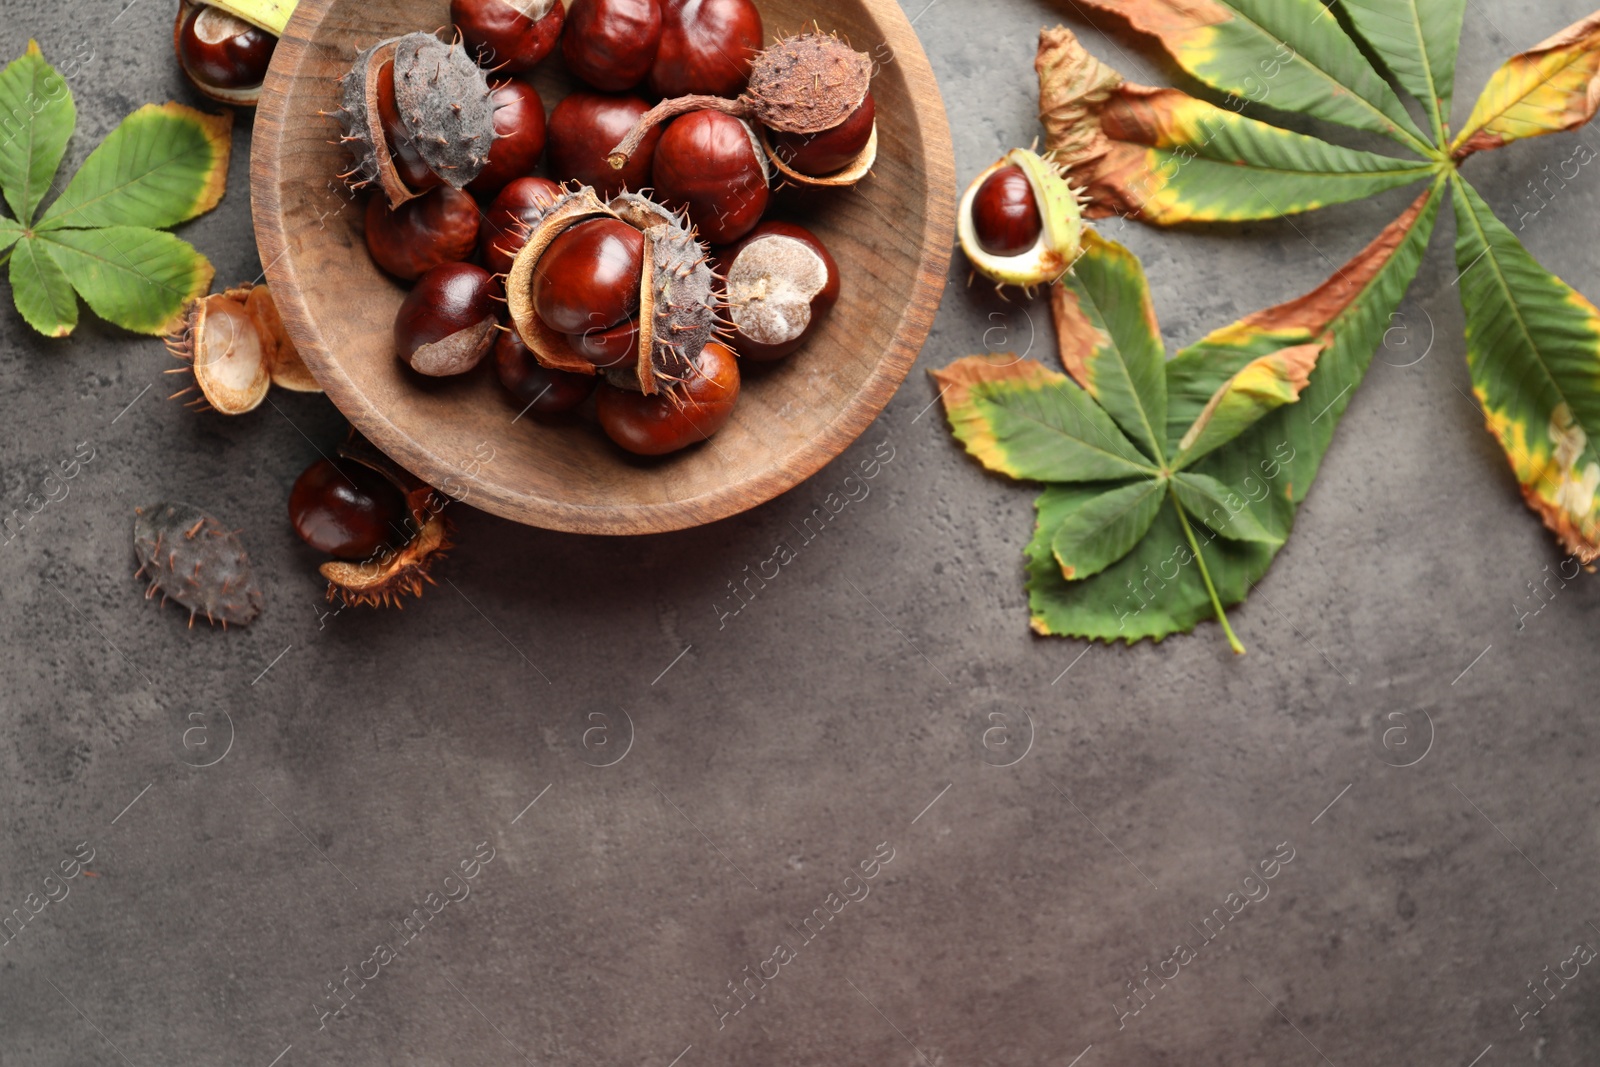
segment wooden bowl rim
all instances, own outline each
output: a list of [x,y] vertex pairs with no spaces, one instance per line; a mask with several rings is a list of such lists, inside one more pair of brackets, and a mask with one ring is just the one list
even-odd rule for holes
[[[947,116],[934,74],[915,32],[896,0],[857,0],[882,29],[896,64],[903,64],[913,104],[912,114],[923,150],[920,161],[926,182],[925,215],[914,285],[889,345],[865,380],[830,423],[773,466],[754,476],[682,500],[591,505],[508,491],[489,477],[477,479],[472,489],[472,506],[517,522],[560,531],[608,535],[660,533],[696,527],[741,513],[793,489],[837,457],[871,425],[907,376],[929,334],[945,285],[955,232],[954,152]],[[427,483],[438,486],[457,472],[423,443],[403,430],[372,402],[331,353],[302,296],[275,187],[283,170],[284,114],[290,86],[324,18],[337,0],[300,0],[274,55],[258,105],[251,154],[251,203],[259,254],[285,327],[317,381],[343,415],[387,455]]]

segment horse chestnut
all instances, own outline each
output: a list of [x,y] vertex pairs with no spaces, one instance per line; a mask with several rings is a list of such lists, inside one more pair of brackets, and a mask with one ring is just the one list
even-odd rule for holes
[[384,270],[401,279],[414,280],[430,269],[443,263],[464,261],[470,258],[478,242],[480,216],[477,204],[469,194],[444,185],[392,209],[382,195],[369,198],[365,216],[365,236],[368,249],[374,261]]
[[376,555],[393,540],[406,540],[404,523],[409,513],[405,496],[400,489],[381,473],[359,463],[321,459],[309,467],[296,479],[288,503],[290,522],[303,541],[316,550],[342,560],[367,560]]
[[1006,257],[1018,255],[1033,247],[1042,232],[1042,222],[1034,189],[1020,165],[1010,164],[996,171],[985,180],[978,190],[972,206],[975,231],[981,247],[991,255]]
[[651,71],[662,33],[663,19],[661,0],[572,0],[562,38],[562,53],[569,71],[598,90],[611,92],[626,91],[641,83]]
[[596,189],[602,198],[610,198],[625,188],[639,190],[650,185],[654,154],[662,132],[660,128],[650,130],[624,168],[613,168],[606,159],[610,150],[651,107],[642,98],[575,91],[559,102],[549,117],[548,132],[549,161],[551,172],[564,180],[573,180]]
[[740,393],[740,377],[735,352],[719,342],[709,342],[699,351],[681,385],[651,397],[604,382],[597,393],[597,413],[602,430],[616,443],[634,454],[653,456],[668,454],[711,437],[729,421]]
[[425,272],[402,303],[396,319],[394,334],[398,356],[414,370],[427,376],[446,376],[462,373],[475,367],[493,344],[497,318],[494,306],[495,285],[492,276],[482,268],[464,263],[446,263]]
[[705,241],[715,244],[728,244],[748,234],[758,224],[768,205],[770,190],[764,154],[746,122],[719,111],[701,109],[679,117],[666,129],[656,150],[653,166],[654,188],[662,202],[685,209]]
[[778,360],[790,354],[806,342],[834,307],[841,291],[837,264],[820,240],[805,227],[783,222],[765,222],[725,255],[727,314],[735,329],[734,344],[741,356],[756,361]]
[[560,37],[566,14],[562,0],[450,0],[451,19],[460,32],[481,66],[514,73],[531,69],[553,51]]
[[761,51],[763,40],[762,18],[752,0],[662,0],[663,22],[658,48],[649,75],[649,90],[657,96],[672,97],[694,94],[735,96],[745,88],[754,56]]
[[514,328],[502,331],[494,346],[495,366],[499,380],[509,393],[536,415],[554,415],[566,413],[578,407],[594,392],[597,377],[550,369],[542,366]]
[[568,340],[574,351],[600,369],[624,369],[637,363],[639,357],[640,335],[640,323],[636,320],[630,319],[609,328],[595,328],[580,334],[568,335]]
[[1058,282],[1071,268],[1081,252],[1083,227],[1078,196],[1056,165],[1028,149],[1015,149],[978,175],[964,192],[958,208],[957,229],[961,247],[974,268],[1001,286],[1014,285],[1030,291],[1040,285]]
[[510,79],[491,88],[496,136],[489,149],[487,160],[482,169],[465,188],[482,195],[494,194],[515,179],[528,175],[533,170],[544,150],[546,142],[546,119],[543,104],[533,85],[518,79]]
[[777,159],[801,174],[816,177],[828,176],[843,170],[857,160],[871,139],[875,123],[875,99],[869,91],[857,109],[838,126],[820,133],[804,134],[776,131],[769,133],[769,143]]
[[532,301],[541,320],[551,329],[567,335],[581,335],[592,330],[606,330],[637,314],[639,308],[645,239],[639,230],[616,219],[599,218],[579,223],[557,236],[540,259],[532,284]]
[[491,273],[501,275],[508,273],[516,255],[543,214],[561,195],[560,187],[546,178],[527,177],[511,181],[494,199],[480,227],[482,262]]
[[180,4],[174,43],[183,71],[202,93],[225,102],[251,106],[257,98],[277,42],[272,34],[216,7],[199,3]]

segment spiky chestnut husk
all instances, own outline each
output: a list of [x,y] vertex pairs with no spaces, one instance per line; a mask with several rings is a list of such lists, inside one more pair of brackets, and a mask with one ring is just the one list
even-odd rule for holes
[[613,384],[651,395],[682,382],[704,344],[728,331],[720,317],[721,301],[709,262],[709,253],[683,217],[639,194],[623,193],[603,203],[592,188],[584,186],[565,192],[545,213],[518,254],[506,279],[507,300],[515,328],[543,367],[589,375],[596,374],[596,366],[573,349],[565,335],[549,328],[537,314],[532,296],[532,281],[540,259],[559,235],[578,223],[597,218],[615,218],[641,231],[645,238],[640,294],[639,358],[633,367],[606,374]]
[[196,383],[172,395],[172,399],[197,391],[200,395],[189,402],[192,407],[213,409],[228,415],[242,414],[258,407],[273,384],[292,391],[322,392],[286,333],[268,285],[245,285],[193,300],[184,310],[182,329],[164,338],[169,352],[189,366],[172,369],[166,373],[192,373]]
[[[963,194],[958,210],[958,238],[972,266],[999,286],[1017,286],[1030,293],[1039,286],[1059,281],[1071,268],[1080,254],[1083,225],[1079,197],[1056,165],[1032,151],[1017,148],[978,175]],[[1027,178],[1038,203],[1042,231],[1031,249],[1014,256],[994,256],[983,249],[974,220],[974,203],[987,178],[1011,165],[1018,166]]]
[[261,613],[262,593],[255,581],[249,558],[238,538],[213,517],[189,504],[163,502],[136,509],[133,530],[134,551],[140,565],[134,577],[147,579],[146,600],[161,592],[163,606],[168,598],[190,609],[189,625],[191,629],[198,614],[214,625],[247,625]]
[[346,606],[401,607],[404,596],[421,596],[425,584],[434,584],[430,569],[452,548],[452,525],[442,512],[449,499],[401,468],[354,431],[338,450],[340,458],[368,467],[388,479],[404,495],[409,515],[406,530],[411,537],[397,548],[385,547],[368,560],[357,562],[330,560],[319,566],[319,573],[328,581],[327,600],[341,602]]
[[490,146],[495,138],[494,105],[486,76],[458,41],[447,45],[431,34],[419,32],[384,40],[360,52],[341,82],[341,109],[337,114],[344,131],[343,141],[351,148],[356,164],[342,176],[355,190],[377,182],[394,208],[420,194],[408,188],[397,173],[381,122],[378,95],[379,74],[385,62],[392,61],[396,109],[413,145],[429,168],[445,182],[459,190],[475,178],[487,163]]
[[796,184],[824,186],[853,185],[869,173],[876,157],[878,139],[875,121],[867,143],[853,162],[832,175],[807,175],[791,169],[778,157],[765,134],[766,129],[804,135],[820,134],[840,126],[863,104],[870,89],[873,64],[871,57],[856,51],[835,35],[815,30],[779,40],[754,58],[748,88],[736,99],[694,95],[663,101],[639,119],[631,131],[613,150],[608,158],[614,169],[623,167],[651,128],[692,111],[710,109],[759,122],[763,151],[787,179]]

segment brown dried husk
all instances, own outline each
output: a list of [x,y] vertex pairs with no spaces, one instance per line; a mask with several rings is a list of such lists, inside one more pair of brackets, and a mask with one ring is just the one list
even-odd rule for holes
[[[196,384],[173,394],[173,399],[196,390],[201,394],[189,402],[192,407],[213,409],[227,415],[243,414],[259,406],[273,383],[296,392],[322,392],[286,332],[267,285],[245,285],[192,300],[183,313],[183,329],[165,338],[169,352],[189,365],[167,373],[193,373]],[[230,376],[238,378],[244,370],[250,372],[245,382],[229,381]]]
[[839,126],[860,107],[869,91],[873,64],[871,57],[856,51],[835,35],[814,31],[782,39],[755,57],[745,97],[751,101],[756,116],[763,124],[781,131],[799,134],[821,133]]
[[641,231],[646,236],[640,282],[639,357],[635,367],[606,374],[612,383],[653,395],[683,380],[705,343],[724,331],[707,251],[680,216],[638,194],[625,193],[604,204],[592,188],[584,186],[567,193],[549,209],[515,259],[506,280],[507,304],[516,330],[541,365],[558,370],[594,375],[599,369],[572,349],[565,335],[548,328],[538,314],[532,297],[532,281],[539,262],[553,241],[572,226],[596,218],[615,218]]

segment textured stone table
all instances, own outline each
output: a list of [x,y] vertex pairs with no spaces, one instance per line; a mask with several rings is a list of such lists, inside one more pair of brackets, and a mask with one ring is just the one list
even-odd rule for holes
[[[923,360],[881,419],[838,462],[784,498],[709,529],[624,543],[550,534],[467,512],[442,584],[402,613],[325,612],[314,562],[283,519],[288,485],[342,425],[323,398],[287,395],[243,419],[193,415],[164,399],[165,351],[86,317],[72,341],[44,343],[0,299],[1,498],[8,513],[83,441],[94,455],[70,489],[0,550],[0,911],[10,913],[83,842],[87,868],[0,955],[0,1065],[542,1064],[583,1065],[1277,1065],[1591,1063],[1600,1037],[1600,977],[1586,969],[1519,1033],[1513,1007],[1580,942],[1599,943],[1594,662],[1600,593],[1586,576],[1517,627],[1529,586],[1559,561],[1469,400],[1447,214],[1391,339],[1353,403],[1290,543],[1253,600],[1233,615],[1250,655],[1236,660],[1216,629],[1127,649],[1031,637],[1019,577],[1033,494],[980,473],[949,441],[923,370],[986,348],[1049,348],[1046,316],[968,288],[960,259]],[[1144,257],[1172,345],[1315,285],[1398,212],[1410,192],[1289,221],[1164,233],[1116,222],[1105,228]],[[1038,26],[1077,14],[1038,0],[906,0],[945,91],[964,176],[1036,134],[1031,52]],[[52,57],[94,48],[74,87],[81,115],[70,166],[139,103],[189,96],[171,61],[169,0],[0,1],[0,54],[14,57],[34,35]],[[140,598],[127,541],[133,507],[167,497],[199,502],[242,529],[267,589],[267,612],[245,632],[194,631]],[[1474,0],[1467,13],[1457,115],[1502,58],[1585,14],[1582,0]],[[1588,172],[1522,231],[1535,255],[1592,296],[1600,295],[1599,182]],[[718,625],[728,587],[877,449],[881,473],[753,602]],[[183,230],[230,282],[258,275],[247,198],[248,124],[241,124],[226,202]],[[1509,220],[1529,181],[1570,154],[1572,138],[1544,138],[1473,162],[1482,190]],[[1074,22],[1095,51],[1141,81],[1170,77],[1136,41]],[[1269,892],[1207,940],[1205,923],[1263,858],[1277,864]],[[1161,969],[1181,941],[1196,955],[1134,1015],[1129,984]]]

